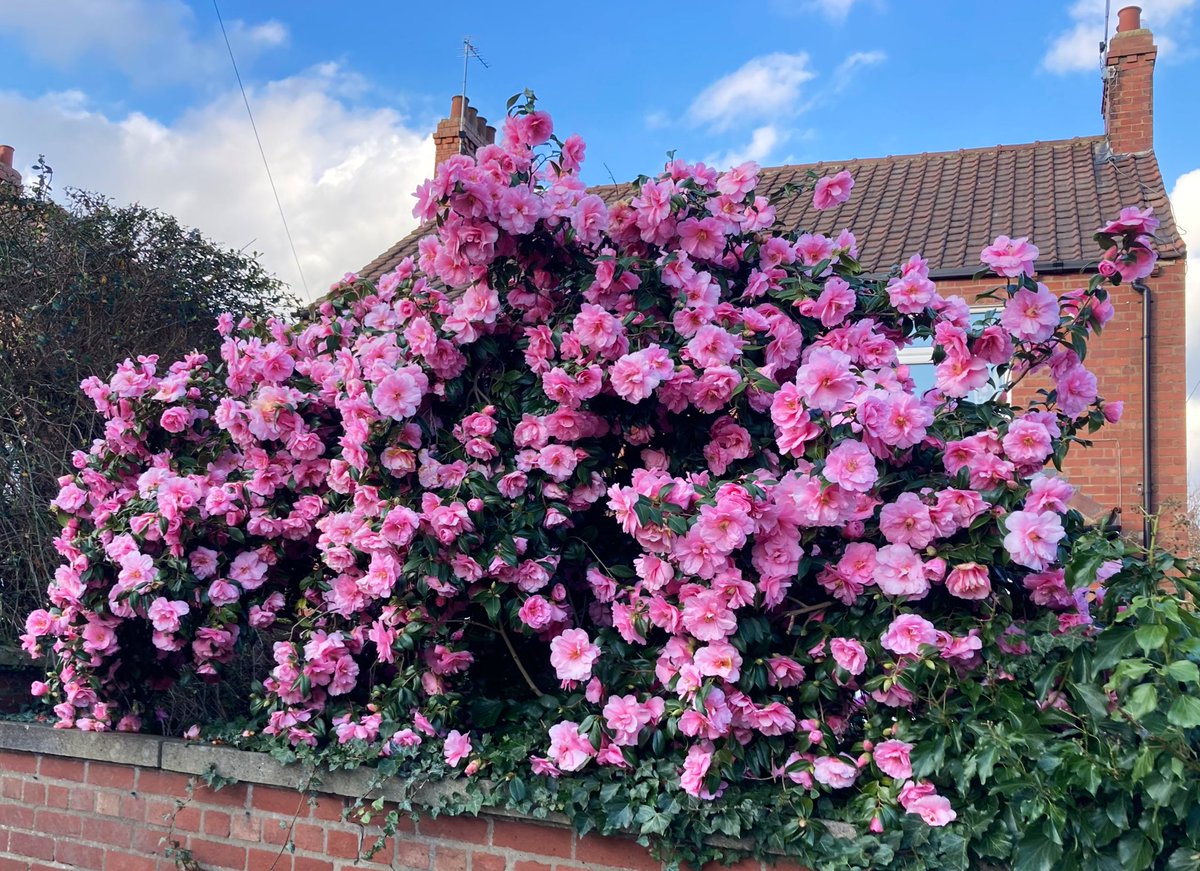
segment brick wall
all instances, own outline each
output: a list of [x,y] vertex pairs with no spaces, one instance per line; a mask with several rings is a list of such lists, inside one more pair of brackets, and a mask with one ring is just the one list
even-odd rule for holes
[[[120,764],[20,750],[0,750],[0,871],[45,871],[74,868],[96,871],[170,871],[178,867],[208,871],[342,871],[349,869],[414,869],[436,871],[659,871],[661,865],[632,840],[594,836],[577,837],[565,826],[501,816],[421,818],[418,824],[403,816],[401,828],[370,861],[362,857],[378,835],[378,828],[342,819],[352,800],[331,794],[307,795],[293,788],[241,782],[214,792],[197,777],[148,765]],[[733,865],[737,871],[804,871],[786,860],[766,865],[752,859]],[[73,734],[66,746],[78,749],[81,736],[98,749],[125,736]],[[179,864],[165,854],[172,840],[189,852],[197,865]],[[45,727],[24,727],[37,740],[59,739],[64,733],[39,738]],[[258,770],[270,770],[276,764],[264,758],[255,762]],[[184,748],[200,755],[198,764],[204,763],[203,748]]]
[[[1118,287],[1111,297],[1116,313],[1101,335],[1090,343],[1087,364],[1097,376],[1102,397],[1124,401],[1124,414],[1119,424],[1107,426],[1095,435],[1091,449],[1073,448],[1065,467],[1066,476],[1088,496],[1106,508],[1121,507],[1123,527],[1133,532],[1141,528],[1142,480],[1142,297],[1128,286]],[[1152,509],[1186,500],[1186,457],[1184,287],[1185,261],[1167,259],[1147,282],[1151,290],[1151,385]],[[958,294],[970,300],[996,283],[992,280],[946,280],[938,283],[942,294]],[[1086,284],[1088,275],[1066,274],[1039,277],[1057,294]],[[1048,384],[1030,378],[1026,383],[1031,391]]]

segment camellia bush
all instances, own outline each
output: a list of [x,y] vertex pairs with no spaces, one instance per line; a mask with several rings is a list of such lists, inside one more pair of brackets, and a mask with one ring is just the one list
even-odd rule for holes
[[[677,159],[609,203],[579,181],[584,142],[554,137],[550,118],[529,102],[512,110],[500,145],[448,159],[418,191],[417,217],[437,226],[411,258],[373,285],[350,277],[303,323],[221,317],[221,357],[131,361],[82,387],[106,420],[105,437],[78,454],[54,504],[63,522],[60,567],[46,608],[29,615],[24,646],[58,665],[33,691],[53,706],[59,726],[93,730],[153,728],[161,692],[180,681],[221,681],[223,668],[254,644],[271,651],[248,718],[209,731],[290,758],[344,765],[371,762],[386,776],[475,778],[469,810],[486,801],[571,814],[580,829],[633,830],[694,860],[720,854],[709,836],[723,833],[835,867],[975,867],[980,858],[1025,868],[1069,868],[1089,836],[1053,811],[1088,791],[1062,780],[1055,802],[1043,773],[1009,778],[1036,747],[1011,737],[1040,731],[1070,745],[1070,682],[1104,684],[1110,671],[1069,664],[1115,624],[1109,587],[1136,578],[1122,543],[1100,534],[1077,560],[1066,557],[1084,528],[1059,467],[1069,444],[1121,415],[1085,366],[1087,342],[1113,314],[1105,288],[1145,277],[1154,265],[1152,214],[1129,208],[1099,232],[1099,272],[1087,286],[1057,297],[1031,277],[1037,248],[1003,236],[981,254],[997,281],[994,316],[974,325],[967,300],[940,295],[919,255],[882,280],[862,276],[851,231],[832,237],[775,228],[776,202],[799,195],[831,208],[853,195],[847,172],[778,191],[763,190],[752,162],[722,173]],[[897,352],[917,341],[933,343],[937,387],[921,394]],[[1145,731],[1115,717],[1117,698],[1099,689],[1082,700],[1137,744]],[[1165,820],[1138,848],[1151,860],[1188,828]],[[1164,765],[1187,780],[1186,739]],[[1172,714],[1172,728],[1193,730],[1200,720],[1193,708]],[[832,820],[852,823],[859,837],[834,838]],[[1182,622],[1145,654],[1193,631]],[[1172,665],[1147,658],[1145,681]],[[1118,745],[1097,737],[1078,757]],[[1122,827],[1143,810],[1129,798]]]

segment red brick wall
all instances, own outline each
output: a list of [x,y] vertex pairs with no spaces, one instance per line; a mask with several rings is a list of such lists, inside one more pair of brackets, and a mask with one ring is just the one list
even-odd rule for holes
[[[1142,474],[1142,297],[1125,285],[1112,293],[1115,315],[1101,335],[1090,343],[1086,364],[1096,373],[1102,397],[1125,401],[1122,422],[1105,427],[1095,435],[1091,449],[1074,448],[1064,468],[1068,478],[1102,506],[1122,508],[1122,525],[1131,532],[1141,528]],[[1165,502],[1186,500],[1185,349],[1184,308],[1184,260],[1163,261],[1159,270],[1147,282],[1151,290],[1151,385],[1152,509],[1162,508]],[[978,280],[946,280],[938,283],[942,294],[958,294],[970,300],[996,284],[994,279]],[[1086,284],[1088,275],[1047,275],[1040,278],[1057,294]]]
[[[342,820],[350,800],[328,795],[311,798],[294,790],[240,783],[215,791],[184,775],[152,768],[84,761],[35,753],[0,751],[0,871],[48,871],[73,867],[93,871],[172,871],[178,865],[163,854],[170,839],[189,851],[202,871],[346,871],[350,869],[417,869],[431,871],[659,871],[661,866],[633,841],[593,836],[578,838],[567,828],[497,816],[423,818],[416,825],[404,816],[400,830],[370,862],[358,856],[373,843],[378,829]],[[782,861],[766,867],[778,871],[803,871],[797,864]],[[733,865],[740,871],[766,871],[758,860]]]
[[1153,146],[1153,75],[1157,51],[1150,31],[1140,28],[1140,20],[1122,21],[1121,29],[1114,35],[1109,44],[1106,64],[1108,76],[1105,82],[1102,110],[1105,120],[1106,133],[1111,149],[1117,154],[1150,151]]

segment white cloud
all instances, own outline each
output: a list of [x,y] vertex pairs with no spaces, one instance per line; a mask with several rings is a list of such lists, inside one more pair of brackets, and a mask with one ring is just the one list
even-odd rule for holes
[[750,161],[763,162],[785,138],[774,125],[765,125],[754,129],[750,142],[743,146],[718,155],[711,155],[705,159],[705,163],[718,169],[724,169]]
[[647,129],[653,130],[667,128],[671,123],[671,119],[667,112],[660,110],[654,110],[647,113],[644,118],[644,122]]
[[706,124],[721,132],[738,124],[760,120],[774,121],[797,111],[803,85],[816,76],[809,66],[809,56],[805,53],[790,54],[776,53],[751,59],[736,71],[717,80],[698,95],[689,109],[689,116],[694,123]]
[[845,90],[852,82],[858,71],[864,68],[881,64],[887,60],[887,55],[884,51],[873,50],[853,53],[840,63],[833,73],[833,92],[839,93]]
[[[229,69],[228,57],[215,17],[201,20],[183,0],[56,0],[52,3],[40,3],[29,0],[0,0],[0,16],[8,33],[17,37],[33,57],[62,68],[75,68],[90,64],[111,65],[136,82],[147,84],[197,80],[206,75]],[[251,60],[258,52],[284,44],[289,37],[286,26],[275,20],[252,24],[236,19],[226,19],[226,27],[239,63]]]
[[817,9],[828,18],[834,21],[844,21],[848,16],[856,0],[813,0],[810,6]]
[[[302,294],[303,290],[239,94],[232,92],[189,110],[168,126],[139,112],[112,118],[92,108],[83,94],[75,91],[30,98],[0,91],[0,114],[10,131],[24,131],[14,145],[25,171],[40,152],[54,168],[57,192],[66,185],[95,190],[121,202],[138,202],[162,209],[227,246],[261,251],[264,264]],[[355,77],[329,64],[252,90],[250,95],[259,129],[309,287],[316,296],[344,272],[361,267],[414,227],[411,192],[433,169],[433,145],[428,133],[413,128],[394,110],[357,108],[342,97],[359,87]]]
[[1188,488],[1190,493],[1200,493],[1200,168],[1180,176],[1170,194],[1174,216],[1189,252],[1185,293],[1186,377],[1186,389],[1192,392],[1186,407],[1187,430]]
[[816,12],[836,23],[844,22],[855,5],[860,0],[771,0],[771,7],[776,13],[793,17],[807,15]]
[[[1068,11],[1074,24],[1057,35],[1042,60],[1043,66],[1051,72],[1060,73],[1099,70],[1099,44],[1104,37],[1105,0],[1076,0]],[[1187,24],[1187,14],[1196,4],[1198,0],[1141,0],[1143,25],[1153,30],[1161,56],[1168,56],[1175,50],[1177,31]],[[1117,21],[1117,4],[1113,4],[1109,25],[1109,33],[1115,32]]]

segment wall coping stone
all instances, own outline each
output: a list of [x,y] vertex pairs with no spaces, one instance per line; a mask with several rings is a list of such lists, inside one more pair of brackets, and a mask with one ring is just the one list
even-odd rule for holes
[[43,725],[23,722],[0,721],[0,749],[44,754],[79,759],[156,768],[161,768],[161,750],[163,739],[152,736],[123,733],[106,734],[103,741],[96,740],[97,734],[77,730],[55,729]]
[[[523,819],[558,828],[570,828],[569,818],[554,811],[535,817],[486,802],[490,783],[451,779],[414,785],[393,779],[371,789],[374,771],[370,768],[315,772],[311,766],[295,763],[285,765],[264,753],[157,736],[115,732],[88,732],[72,729],[57,729],[41,724],[0,720],[0,750],[39,753],[82,760],[132,765],[200,777],[212,771],[231,781],[315,792],[351,798],[378,799],[432,807],[448,796],[468,794],[481,788],[485,790],[485,802],[481,813],[494,817]],[[840,838],[855,838],[855,827],[839,821],[824,821],[829,833]],[[747,847],[745,842],[720,836],[710,839],[713,846]]]
[[[350,798],[368,798],[433,807],[449,796],[468,794],[482,787],[487,790],[490,785],[476,781],[446,780],[413,785],[394,778],[372,789],[374,772],[371,768],[315,771],[302,763],[283,764],[264,753],[158,736],[116,732],[88,732],[72,729],[57,729],[41,724],[0,720],[0,750],[38,753],[81,760],[124,764],[201,777],[211,771],[234,782],[316,792]],[[490,816],[529,819],[529,815],[485,803],[482,812]],[[570,827],[566,815],[551,812],[536,818],[537,822],[557,827]]]

